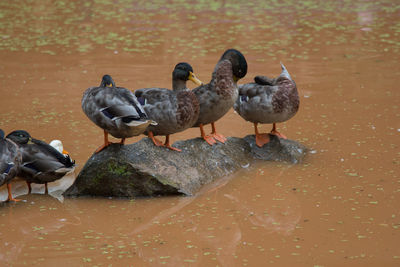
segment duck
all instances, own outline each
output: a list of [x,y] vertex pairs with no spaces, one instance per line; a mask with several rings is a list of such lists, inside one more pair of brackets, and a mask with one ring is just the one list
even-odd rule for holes
[[[247,62],[243,54],[239,51],[235,49],[229,49],[224,52],[214,68],[210,82],[207,84],[202,85],[192,90],[198,98],[200,106],[200,111],[197,122],[192,127],[199,127],[201,136],[209,145],[213,145],[218,141],[222,143],[225,143],[227,139],[216,131],[215,122],[225,115],[233,106],[238,96],[238,89],[237,82],[247,74]],[[204,126],[204,125],[211,124],[212,129],[211,134],[205,135]]]
[[281,63],[282,72],[277,78],[269,78],[266,76],[256,76],[253,83],[244,84],[239,86],[239,96],[234,105],[234,109],[244,120],[254,123],[256,146],[261,147],[270,141],[270,136],[266,133],[259,133],[258,128],[258,124],[273,124],[273,127],[270,133],[280,138],[286,139],[287,137],[278,131],[275,124],[287,121],[295,115],[299,109],[299,97],[297,87],[295,82],[291,77],[285,66]]
[[[192,67],[189,63],[181,62],[176,65],[172,73],[172,90],[164,88],[147,88],[139,89],[134,92],[138,100],[143,106],[146,113],[150,119],[156,121],[158,125],[150,125],[145,132],[156,146],[161,146],[180,152],[181,150],[170,145],[169,138],[171,134],[177,133],[185,130],[191,127],[198,119],[200,108],[198,100],[196,96],[191,90],[187,88],[186,83],[189,80],[200,86],[202,83],[195,75]],[[165,135],[165,140],[164,144],[159,140],[154,137],[158,135]]]
[[88,88],[84,93],[82,99],[82,108],[87,117],[104,131],[104,144],[97,148],[95,153],[99,152],[111,144],[111,143],[108,139],[108,134],[110,134],[116,138],[121,138],[120,144],[124,145],[126,138],[137,136],[143,133],[150,124],[156,125],[156,122],[150,120],[135,96],[131,91],[125,88],[115,86],[115,83],[110,75],[106,74],[102,78],[100,85],[101,86]]
[[16,130],[7,135],[7,138],[11,140],[17,144],[22,155],[22,161],[17,175],[26,181],[28,186],[28,193],[31,193],[31,183],[41,184],[45,184],[45,194],[48,194],[48,182],[52,182],[60,179],[67,174],[73,172],[75,168],[75,163],[69,156],[65,156],[59,152],[54,148],[45,142],[31,137],[31,136],[26,130]]
[[8,196],[7,201],[20,201],[12,197],[11,180],[16,177],[22,160],[22,156],[16,143],[9,139],[5,137],[4,131],[0,128],[0,186],[7,184]]

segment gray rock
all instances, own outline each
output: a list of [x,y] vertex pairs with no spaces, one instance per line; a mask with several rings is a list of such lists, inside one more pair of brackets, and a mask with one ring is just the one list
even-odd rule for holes
[[192,195],[198,191],[203,185],[248,166],[256,159],[287,161],[293,163],[299,163],[304,157],[307,150],[303,145],[291,140],[281,140],[273,136],[271,142],[260,148],[255,145],[254,136],[246,136],[244,139],[240,138],[230,137],[225,144],[218,144],[211,146],[199,138],[176,142],[172,145],[183,150],[180,152],[175,152],[162,147],[155,147],[147,137],[136,143],[128,145],[113,144],[100,152],[91,156],[71,187],[63,194],[68,197],[75,196],[135,197],[181,194]]
[[301,162],[305,156],[308,150],[305,146],[295,141],[287,139],[280,139],[276,136],[270,134],[270,142],[266,144],[261,148],[256,145],[254,135],[248,135],[243,139],[249,144],[252,156],[256,159],[272,161],[285,161],[294,164]]

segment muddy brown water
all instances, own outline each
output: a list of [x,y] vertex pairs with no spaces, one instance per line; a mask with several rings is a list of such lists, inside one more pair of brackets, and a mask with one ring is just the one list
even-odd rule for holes
[[[400,123],[399,113],[400,43],[399,6],[396,1],[321,1],[225,2],[220,3],[169,1],[167,6],[160,2],[100,1],[43,1],[38,4],[32,1],[1,1],[0,6],[0,78],[0,127],[7,132],[17,129],[27,129],[34,137],[47,141],[59,138],[78,164],[76,174],[102,141],[102,131],[87,119],[81,110],[80,102],[83,91],[89,86],[98,85],[103,74],[111,74],[118,85],[133,89],[145,87],[171,87],[171,73],[175,64],[182,61],[191,63],[197,76],[205,82],[209,81],[215,63],[226,48],[235,47],[243,52],[249,64],[248,74],[240,83],[250,82],[255,75],[279,75],[279,61],[283,62],[297,83],[301,99],[300,111],[293,119],[277,126],[286,135],[312,149],[303,164],[294,165],[272,162],[258,163],[207,186],[195,196],[142,199],[62,199],[59,193],[73,181],[73,177],[68,177],[50,186],[51,195],[43,195],[43,186],[36,186],[30,196],[22,182],[14,181],[14,191],[23,201],[16,203],[2,203],[0,207],[0,265],[11,266],[268,266],[400,266],[400,208],[399,147]],[[231,111],[217,123],[217,129],[225,135],[242,137],[253,132],[253,126]],[[198,128],[171,136],[173,141],[199,136]],[[128,144],[140,140],[143,136],[129,139]],[[260,130],[270,131],[271,125],[263,125]],[[4,186],[0,198],[6,199]]]

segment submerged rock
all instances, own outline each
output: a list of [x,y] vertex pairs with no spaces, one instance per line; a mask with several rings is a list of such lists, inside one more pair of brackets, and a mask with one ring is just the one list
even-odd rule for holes
[[288,140],[281,140],[273,136],[270,142],[262,148],[256,147],[254,136],[246,136],[244,139],[240,138],[230,137],[225,144],[218,144],[211,146],[199,138],[175,142],[173,146],[183,150],[179,153],[162,147],[157,147],[146,137],[136,143],[128,145],[113,144],[96,154],[92,155],[85,165],[72,186],[65,191],[64,196],[93,196],[116,197],[137,197],[179,194],[192,195],[203,185],[234,172],[241,168],[248,166],[255,159],[287,161],[293,163],[299,162],[304,158],[307,149],[302,145],[294,141]]

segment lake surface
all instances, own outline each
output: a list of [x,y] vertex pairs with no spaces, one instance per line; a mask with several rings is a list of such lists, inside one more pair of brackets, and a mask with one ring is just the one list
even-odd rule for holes
[[[0,126],[6,133],[18,129],[28,130],[34,137],[49,142],[54,139],[62,139],[65,148],[78,165],[76,175],[103,140],[102,130],[89,121],[81,109],[80,102],[84,89],[99,84],[103,74],[111,74],[117,85],[132,89],[147,87],[171,87],[171,73],[176,63],[184,61],[189,62],[200,81],[209,82],[214,66],[226,48],[238,48],[245,56],[249,66],[247,76],[238,83],[250,83],[256,75],[277,76],[280,72],[280,61],[284,63],[297,84],[300,96],[300,109],[297,115],[286,123],[278,124],[278,129],[291,139],[298,141],[312,149],[305,161],[297,165],[274,162],[260,162],[207,186],[194,197],[169,197],[145,199],[61,199],[59,192],[74,180],[71,176],[50,186],[51,195],[44,195],[44,186],[37,185],[30,196],[23,182],[13,182],[15,193],[22,202],[0,204],[0,262],[6,266],[257,266],[400,266],[400,149],[400,89],[400,6],[398,1],[292,1],[166,1],[16,1],[2,0],[0,4],[0,95]],[[216,123],[217,129],[226,136],[243,137],[254,132],[253,125],[231,111]],[[198,137],[200,131],[196,128],[171,136],[173,141]],[[272,125],[261,125],[260,130],[270,132]],[[141,137],[127,139],[127,144],[139,141]],[[1,199],[7,198],[3,186]]]

